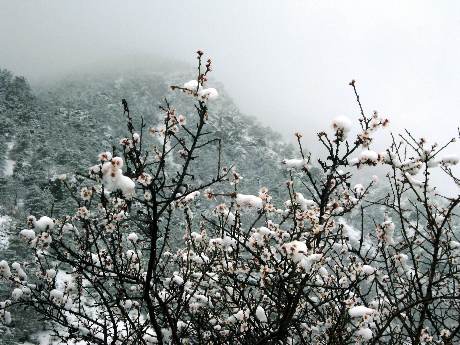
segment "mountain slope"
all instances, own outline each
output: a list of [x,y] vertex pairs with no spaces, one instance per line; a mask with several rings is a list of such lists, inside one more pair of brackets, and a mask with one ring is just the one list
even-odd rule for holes
[[[30,88],[25,79],[11,75],[8,71],[0,70],[0,120],[4,125],[0,130],[0,214],[8,225],[0,227],[0,239],[4,245],[0,247],[1,259],[19,258],[25,260],[23,248],[16,235],[24,226],[27,214],[56,216],[65,213],[74,202],[65,195],[55,182],[56,176],[73,173],[77,171],[86,172],[88,168],[96,163],[98,153],[118,146],[119,139],[126,135],[126,120],[122,113],[121,98],[128,99],[135,125],[139,127],[141,115],[148,127],[160,125],[163,116],[158,107],[165,97],[173,107],[193,121],[194,112],[193,100],[179,92],[170,91],[169,85],[180,85],[194,77],[188,72],[174,73],[122,73],[68,78],[34,90]],[[278,134],[257,122],[254,118],[243,115],[221,87],[217,84],[221,96],[210,105],[209,130],[223,141],[222,161],[229,166],[234,165],[243,178],[240,189],[248,193],[256,193],[261,186],[271,186],[275,198],[284,187],[283,181],[287,179],[286,172],[281,170],[279,162],[286,156],[291,156],[293,148],[283,142]],[[198,178],[204,178],[207,171],[214,171],[216,164],[216,146],[204,151],[193,169]],[[23,339],[40,325],[29,321],[24,311],[24,317],[9,336],[6,330],[0,331],[6,345],[10,339]],[[0,282],[0,298],[3,293]]]

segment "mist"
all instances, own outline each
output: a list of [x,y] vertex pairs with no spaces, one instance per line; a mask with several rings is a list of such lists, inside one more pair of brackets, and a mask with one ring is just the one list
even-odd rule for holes
[[243,112],[255,116],[284,135],[289,141],[296,130],[302,132],[308,142],[314,142],[313,134],[329,125],[331,119],[339,114],[357,118],[359,113],[349,81],[356,79],[366,113],[376,110],[390,118],[392,132],[410,128],[416,136],[427,136],[439,141],[455,135],[458,122],[460,72],[457,66],[460,59],[459,3],[454,1],[388,1],[382,2],[360,1],[148,1],[1,1],[0,22],[0,66],[29,79],[33,85],[98,65],[116,65],[121,60],[137,63],[142,59],[159,58],[183,62],[191,66],[195,63],[194,52],[200,48],[214,59],[214,78],[224,84],[226,90]]

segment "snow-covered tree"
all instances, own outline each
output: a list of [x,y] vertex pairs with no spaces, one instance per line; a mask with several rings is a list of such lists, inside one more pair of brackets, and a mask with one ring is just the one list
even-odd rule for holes
[[[120,146],[100,154],[88,173],[71,177],[66,175],[57,178],[76,204],[74,213],[58,218],[28,216],[26,228],[17,235],[29,245],[31,254],[24,262],[0,261],[0,279],[11,287],[11,298],[0,303],[0,320],[14,327],[14,311],[21,307],[32,309],[45,320],[50,331],[60,343],[117,344],[381,344],[453,344],[460,341],[459,242],[457,208],[460,198],[439,195],[430,172],[438,170],[456,185],[460,184],[453,168],[459,158],[444,155],[444,150],[453,140],[441,147],[416,139],[408,132],[381,154],[372,150],[373,134],[389,123],[376,113],[365,115],[353,80],[351,84],[361,112],[358,127],[345,117],[336,118],[328,131],[318,133],[318,139],[327,153],[315,160],[303,149],[301,133],[296,134],[299,146],[298,157],[286,157],[280,164],[289,177],[285,184],[285,203],[275,202],[267,185],[254,195],[239,189],[244,176],[221,158],[221,140],[206,123],[218,90],[207,86],[211,64],[199,50],[197,79],[171,89],[186,95],[194,102],[195,114],[186,116],[166,100],[161,107],[164,117],[161,124],[146,124],[142,118],[137,129],[128,102],[122,102],[129,135],[120,139]],[[356,183],[357,171],[368,166],[380,166],[388,172],[379,184],[386,185],[386,195],[373,194],[378,178]],[[196,175],[194,170],[203,158],[200,152],[211,146],[215,148],[215,158],[204,155],[209,172]]]

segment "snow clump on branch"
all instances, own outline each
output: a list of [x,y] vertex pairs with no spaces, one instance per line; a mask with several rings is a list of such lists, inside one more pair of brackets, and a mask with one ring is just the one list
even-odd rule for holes
[[109,160],[105,161],[101,166],[92,167],[90,170],[90,174],[94,172],[101,172],[103,184],[106,191],[111,192],[116,190],[120,190],[125,198],[133,198],[135,191],[135,184],[133,180],[127,176],[123,175],[122,171],[123,163],[123,159],[120,157],[114,157]]
[[263,205],[263,202],[261,198],[253,195],[237,194],[236,197],[236,202],[239,207],[244,208],[249,208],[262,209]]
[[307,169],[308,165],[308,161],[305,159],[285,159],[280,163],[287,169]]
[[352,124],[351,125],[351,121],[348,117],[342,116],[337,116],[332,122],[332,129],[335,131],[337,139],[340,141],[342,141],[346,139],[349,132],[350,132]]
[[198,97],[199,99],[206,100],[212,100],[216,99],[219,95],[217,90],[214,88],[205,88],[200,84],[199,84],[197,80],[190,80],[190,81],[183,84],[183,87],[184,91],[187,91],[193,95]]

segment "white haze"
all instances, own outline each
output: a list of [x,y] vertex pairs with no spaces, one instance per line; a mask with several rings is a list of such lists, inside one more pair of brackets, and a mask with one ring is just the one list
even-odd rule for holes
[[348,81],[356,78],[366,111],[378,110],[391,118],[393,131],[411,127],[417,136],[427,136],[439,140],[455,134],[458,122],[460,72],[458,66],[460,60],[459,1],[317,1],[295,0],[273,1],[215,1],[95,1],[12,1],[0,0],[0,66],[26,76],[33,83],[79,70],[95,63],[110,64],[125,56],[160,56],[193,64],[195,51],[200,48],[213,57],[215,69],[214,77],[223,83],[242,111],[254,115],[290,139],[294,131],[303,132],[310,143],[314,132],[327,126],[336,115],[358,116],[358,110]]

